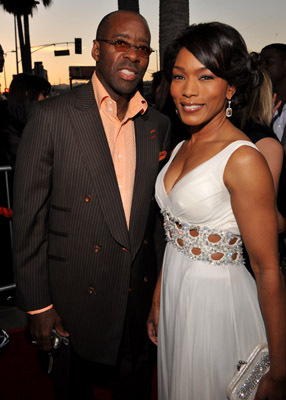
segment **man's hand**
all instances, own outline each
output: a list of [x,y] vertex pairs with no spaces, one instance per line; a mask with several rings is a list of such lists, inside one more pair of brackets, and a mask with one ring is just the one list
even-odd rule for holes
[[41,313],[30,315],[28,316],[28,320],[29,328],[32,338],[33,342],[37,345],[40,350],[47,351],[51,350],[51,332],[54,327],[58,333],[64,337],[68,337],[69,333],[65,330],[61,322],[61,318],[55,310],[54,307],[50,309]]
[[282,103],[282,101],[278,101],[276,105],[277,95],[275,92],[273,95],[273,103],[272,116],[274,116],[275,112],[278,110]]

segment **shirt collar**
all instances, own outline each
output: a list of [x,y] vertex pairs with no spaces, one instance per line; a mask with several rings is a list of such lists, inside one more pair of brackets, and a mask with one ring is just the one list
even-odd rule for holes
[[[144,114],[148,107],[147,101],[143,97],[138,90],[137,90],[130,100],[127,112],[124,121],[128,118],[132,118],[139,113]],[[110,96],[98,78],[95,71],[92,76],[92,84],[95,98],[98,108],[101,109],[104,102],[107,101],[114,101]]]

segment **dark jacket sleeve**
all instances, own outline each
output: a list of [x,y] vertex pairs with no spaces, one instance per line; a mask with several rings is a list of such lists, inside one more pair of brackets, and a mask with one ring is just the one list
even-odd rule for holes
[[51,304],[51,298],[47,262],[47,224],[52,183],[53,161],[53,152],[49,121],[39,102],[25,128],[18,148],[14,179],[13,222],[13,257],[16,281],[18,306],[25,311],[40,309]]

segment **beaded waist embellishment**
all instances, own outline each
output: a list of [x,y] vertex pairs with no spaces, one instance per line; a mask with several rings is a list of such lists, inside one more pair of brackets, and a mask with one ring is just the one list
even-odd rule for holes
[[181,221],[172,216],[166,209],[162,213],[164,217],[164,226],[167,242],[191,259],[207,262],[216,265],[235,264],[239,264],[243,263],[242,241],[240,235],[236,235],[228,231],[221,231],[196,225],[191,225]]

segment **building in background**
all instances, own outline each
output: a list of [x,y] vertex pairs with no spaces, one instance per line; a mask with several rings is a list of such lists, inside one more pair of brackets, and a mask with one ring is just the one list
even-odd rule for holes
[[48,74],[46,69],[44,69],[42,61],[39,61],[34,63],[34,67],[32,71],[32,74],[46,79],[47,81],[48,79]]

